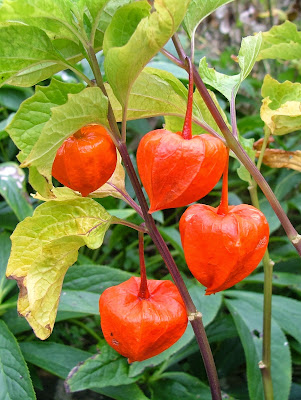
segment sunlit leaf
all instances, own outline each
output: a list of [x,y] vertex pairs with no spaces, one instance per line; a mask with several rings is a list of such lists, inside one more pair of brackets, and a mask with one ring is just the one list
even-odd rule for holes
[[236,75],[230,76],[217,72],[214,68],[209,68],[205,57],[200,60],[199,71],[203,81],[213,87],[225,96],[229,102],[231,101],[232,91],[234,96],[237,94],[241,83],[250,73],[255,63],[262,44],[262,38],[261,34],[254,36],[249,36],[242,39],[241,46],[238,55],[238,61],[241,72]]
[[297,30],[297,26],[293,23],[289,21],[285,21],[282,25],[278,25],[274,26],[267,32],[263,32],[263,42],[261,50],[258,56],[257,60],[268,59],[272,59],[295,60],[301,59],[301,32]]
[[[49,67],[58,64],[62,64],[62,58],[53,46],[50,40],[44,31],[34,27],[20,24],[14,24],[16,25],[0,26],[0,87],[5,83],[10,83],[17,76],[34,72],[31,76],[31,80],[26,82],[22,81],[22,86],[31,86],[37,83],[41,77],[39,71],[42,67]],[[10,57],[13,53],[14,57]]]
[[229,3],[234,0],[191,0],[184,19],[183,24],[186,31],[191,38],[196,29],[201,22],[218,8],[223,5]]
[[49,201],[36,208],[33,217],[28,217],[18,225],[12,236],[12,250],[7,269],[7,277],[17,280],[20,290],[18,302],[18,310],[21,315],[25,316],[39,338],[44,339],[48,337],[52,331],[56,315],[63,279],[68,268],[76,261],[79,247],[86,245],[90,248],[95,249],[101,246],[106,231],[112,221],[112,217],[96,201],[86,198],[59,202]]
[[151,59],[165,44],[178,28],[185,14],[189,0],[184,0],[180,3],[175,0],[154,0],[154,12],[150,13],[151,7],[147,1],[139,1],[125,6],[118,10],[113,17],[111,23],[106,31],[104,39],[105,67],[106,75],[115,95],[122,105],[124,105],[133,84],[139,74],[143,68]]

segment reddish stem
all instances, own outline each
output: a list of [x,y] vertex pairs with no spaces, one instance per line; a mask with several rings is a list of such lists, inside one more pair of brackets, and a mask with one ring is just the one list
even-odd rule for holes
[[222,193],[221,200],[220,204],[218,208],[217,214],[222,215],[226,215],[228,212],[228,178],[229,158],[229,148],[227,148],[227,154],[228,152],[227,160],[223,174]]
[[193,78],[193,74],[192,63],[190,59],[191,58],[186,57],[186,60],[188,64],[189,70],[189,79],[188,96],[187,107],[184,124],[183,128],[182,135],[184,139],[188,140],[192,139],[192,122],[193,90],[194,82]]
[[143,232],[139,232],[138,237],[139,235],[139,249],[140,269],[141,278],[140,289],[138,295],[139,298],[144,299],[148,299],[150,296],[147,283],[146,271],[144,255],[144,234]]

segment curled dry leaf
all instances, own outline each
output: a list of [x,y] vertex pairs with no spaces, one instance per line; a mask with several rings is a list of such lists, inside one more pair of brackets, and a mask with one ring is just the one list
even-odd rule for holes
[[[268,166],[272,168],[287,168],[295,170],[301,172],[301,150],[293,151],[287,151],[280,149],[274,149],[266,148],[264,154],[263,159],[263,163]],[[263,143],[263,139],[259,139],[259,140],[255,142],[253,146],[256,151],[256,156],[258,159]],[[270,137],[268,141],[268,145],[272,142],[274,142],[274,138]]]
[[[295,170],[301,172],[301,150],[293,151],[287,151],[280,149],[266,149],[264,153],[263,162],[266,165],[272,168],[287,168]],[[256,151],[256,157],[259,157],[260,151]]]

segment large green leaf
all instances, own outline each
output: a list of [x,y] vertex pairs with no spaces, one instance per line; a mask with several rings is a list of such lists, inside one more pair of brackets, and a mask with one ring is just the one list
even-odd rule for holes
[[10,252],[11,247],[11,243],[9,237],[10,235],[6,232],[5,231],[0,233],[0,304],[1,304],[3,296],[5,295],[4,287],[6,286],[7,280],[5,276],[5,272]]
[[197,378],[191,375],[181,372],[169,372],[163,374],[160,378],[160,380],[154,381],[151,386],[152,396],[152,400],[168,400],[172,399],[193,400],[197,399],[204,400],[211,400],[212,398],[210,389],[207,385],[202,382]]
[[280,83],[269,75],[266,75],[262,88],[262,93],[263,101],[260,112],[261,118],[268,127],[271,133],[275,135],[283,135],[301,129],[301,83],[293,83],[289,81],[285,81],[284,83]]
[[69,269],[66,275],[63,286],[64,290],[73,291],[84,291],[98,294],[99,296],[106,288],[117,285],[131,278],[134,275],[124,271],[117,269],[102,265],[76,265]]
[[50,201],[36,208],[33,217],[28,217],[18,225],[12,236],[12,250],[7,269],[7,276],[17,281],[20,288],[20,293],[18,301],[18,310],[21,315],[25,316],[39,338],[44,339],[48,337],[52,331],[56,315],[63,279],[67,270],[77,260],[78,250],[81,246],[86,245],[90,248],[95,249],[101,246],[105,233],[113,219],[97,202],[87,198],[80,198],[75,200],[58,202]]
[[223,5],[234,0],[191,0],[186,14],[183,23],[185,30],[191,38],[194,34],[196,29],[201,22],[218,8]]
[[43,369],[58,377],[65,379],[72,368],[79,363],[84,361],[91,356],[91,353],[77,349],[73,347],[60,344],[53,342],[21,342],[20,345],[21,350],[26,361]]
[[[275,271],[274,273],[273,271],[273,286],[286,287],[297,292],[301,292],[301,276],[293,273]],[[245,278],[244,282],[257,283],[263,283],[264,281],[264,273],[259,273],[254,275],[250,275],[249,277]]]
[[31,381],[28,369],[20,350],[17,341],[4,322],[0,320],[0,383],[1,381],[0,396],[2,400],[18,400],[22,399],[31,400],[35,400],[36,398]]
[[[262,357],[262,320],[263,316],[262,309],[262,302],[253,301],[254,296],[248,296],[248,291],[244,297],[239,291],[227,291],[226,294],[232,297],[230,300],[226,300],[226,304],[234,320],[245,352],[247,368],[248,385],[250,400],[263,400],[264,398],[261,374],[258,364]],[[291,382],[291,360],[289,346],[286,338],[276,321],[272,318],[272,340],[271,344],[272,364],[272,376],[275,400],[287,400],[289,395]]]
[[[276,295],[272,295],[272,312],[273,318],[283,330],[294,338],[301,343],[301,333],[300,329],[301,323],[301,302],[287,297]],[[262,307],[263,301],[263,295],[261,294],[250,292],[238,291],[240,292],[236,292],[238,297],[245,300],[250,302],[259,309],[263,308]],[[234,292],[231,291],[231,296]],[[286,311],[289,310],[289,313]]]
[[18,111],[15,115],[12,121],[6,129],[13,141],[20,150],[18,158],[21,162],[27,157],[40,136],[44,126],[51,117],[51,109],[54,107],[65,104],[68,100],[68,95],[78,93],[84,89],[84,85],[80,84],[64,83],[53,78],[51,82],[48,86],[36,86],[34,95],[22,103]]
[[245,37],[242,41],[238,56],[238,60],[241,71],[238,75],[229,76],[218,72],[213,68],[209,68],[205,57],[200,60],[199,71],[202,78],[205,83],[213,87],[227,98],[230,103],[233,92],[234,97],[235,97],[243,80],[249,75],[255,63],[262,44],[262,37],[260,33],[259,35]]
[[28,167],[35,167],[44,179],[47,185],[51,184],[52,175],[51,177],[52,166],[57,150],[65,140],[84,125],[95,123],[107,126],[107,109],[108,105],[107,98],[103,95],[101,90],[97,87],[87,88],[78,93],[69,95],[66,103],[51,109],[52,113],[51,117],[44,126],[38,139],[27,158],[22,165]]
[[26,217],[32,215],[33,209],[29,201],[29,197],[26,191],[26,184],[24,171],[15,163],[9,162],[0,164],[0,193],[14,212],[20,222],[22,220]]
[[80,365],[73,369],[66,380],[66,384],[70,391],[77,391],[87,389],[99,388],[100,389],[109,386],[114,386],[127,385],[135,382],[137,379],[128,377],[128,372],[129,366],[126,359],[119,354],[106,343],[101,346],[101,353],[93,356]]
[[[63,65],[62,57],[55,49],[45,32],[35,27],[19,24],[0,26],[0,87],[5,83],[11,83],[15,76],[25,75],[30,72],[31,80],[21,80],[23,86],[31,86],[37,83],[41,78],[40,72],[41,67],[48,67],[57,64]],[[62,65],[61,69],[66,68]]]
[[263,44],[260,52],[258,56],[257,60],[268,59],[297,60],[301,60],[301,32],[297,30],[297,26],[293,23],[289,21],[285,21],[282,25],[274,26],[267,32],[263,32]]
[[150,13],[150,6],[148,2],[144,0],[127,5],[118,10],[113,17],[111,23],[107,29],[104,38],[105,68],[106,75],[115,95],[121,104],[125,104],[131,88],[134,82],[143,68],[151,59],[164,45],[176,31],[185,15],[188,4],[190,0],[184,0],[180,3],[176,0],[154,0],[154,12]]

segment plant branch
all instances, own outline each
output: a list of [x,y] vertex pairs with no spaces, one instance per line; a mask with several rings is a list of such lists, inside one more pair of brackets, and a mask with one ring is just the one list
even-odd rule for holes
[[117,224],[126,226],[131,228],[134,229],[139,232],[146,233],[148,232],[146,228],[145,227],[141,225],[137,225],[133,223],[126,221],[122,219],[116,218],[115,217],[111,223],[112,224]]
[[[224,136],[227,142],[227,144],[253,177],[271,205],[275,213],[279,219],[288,237],[300,255],[301,257],[301,237],[295,229],[284,211],[275,195],[262,175],[250,158],[241,145],[232,134],[222,117],[212,99],[195,66],[193,66],[194,72],[194,82],[207,107],[214,119]],[[174,35],[173,40],[180,59],[184,62],[186,55],[176,35]],[[187,70],[187,67],[182,67]]]

